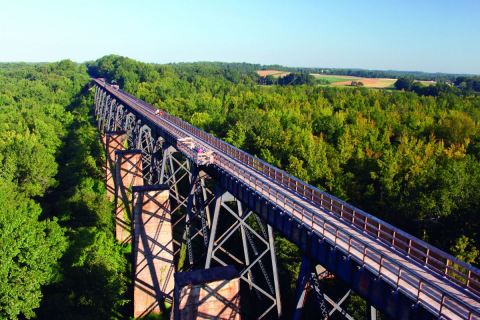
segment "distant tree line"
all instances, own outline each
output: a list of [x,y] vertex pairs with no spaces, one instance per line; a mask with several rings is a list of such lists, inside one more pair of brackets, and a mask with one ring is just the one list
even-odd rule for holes
[[476,92],[480,93],[480,76],[478,77],[470,77],[460,76],[455,79],[454,84],[461,90],[465,92]]
[[278,85],[282,86],[295,85],[305,85],[303,84],[310,85],[316,83],[316,80],[311,74],[303,72],[293,72],[283,76],[277,77],[270,75],[263,77],[258,77],[258,83],[264,85]]
[[458,77],[452,82],[439,81],[432,85],[425,85],[411,77],[401,77],[395,82],[394,86],[397,90],[412,91],[420,95],[429,96],[436,96],[447,93],[461,95],[480,94],[480,77],[461,77]]
[[447,80],[453,81],[459,74],[436,73],[432,73],[416,71],[406,71],[384,70],[375,70],[353,69],[321,68],[317,68],[311,73],[318,73],[339,75],[352,76],[362,77],[369,78],[390,78],[411,77],[418,80],[449,81]]

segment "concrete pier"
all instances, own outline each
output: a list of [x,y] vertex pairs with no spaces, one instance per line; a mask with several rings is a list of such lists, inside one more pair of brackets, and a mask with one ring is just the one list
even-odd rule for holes
[[116,239],[121,243],[129,243],[131,240],[131,228],[132,206],[131,200],[132,198],[131,188],[134,186],[139,186],[143,185],[142,163],[141,156],[141,151],[137,150],[126,150],[124,151],[115,151],[116,163],[115,172],[116,176],[115,193],[115,211]]
[[169,190],[167,185],[138,186],[132,188],[134,202],[133,213],[133,228],[134,232],[133,243],[134,289],[133,301],[135,318],[145,317],[149,314],[161,314],[165,312],[165,302],[171,304],[173,299],[174,279],[173,275],[175,271],[174,262],[174,256],[173,239],[169,198]]
[[219,267],[203,270],[198,270],[187,272],[175,273],[174,320],[207,319],[241,319],[240,314],[240,280],[239,275],[233,266],[228,266],[224,267]]
[[120,151],[125,149],[124,145],[127,137],[124,131],[113,131],[111,132],[107,132],[101,136],[103,141],[106,153],[106,162],[105,166],[106,180],[106,184],[107,196],[110,201],[113,201],[115,197],[115,182],[114,178],[115,174],[115,152]]

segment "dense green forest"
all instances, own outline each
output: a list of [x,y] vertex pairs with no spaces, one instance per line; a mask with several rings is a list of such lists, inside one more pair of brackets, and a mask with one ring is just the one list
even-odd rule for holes
[[85,89],[89,79],[85,66],[66,61],[52,64],[0,64],[0,161],[2,169],[0,173],[0,287],[0,319],[31,318],[35,316],[46,319],[92,319],[123,318],[121,308],[129,301],[123,296],[127,289],[127,273],[128,265],[121,248],[113,239],[113,218],[110,205],[106,199],[102,173],[100,166],[102,154],[97,130],[92,126],[91,107],[93,103],[92,95]]
[[[434,96],[407,91],[386,91],[361,88],[330,88],[317,85],[301,73],[292,82],[265,86],[258,84],[257,65],[216,63],[148,64],[117,56],[108,56],[82,65],[67,61],[50,64],[0,64],[0,236],[0,318],[83,319],[106,319],[125,318],[129,309],[129,275],[128,250],[114,242],[112,207],[106,199],[101,168],[103,154],[92,116],[93,99],[87,85],[90,76],[100,76],[117,83],[125,90],[309,182],[475,265],[479,266],[480,150],[480,97],[469,93],[440,92]],[[291,291],[300,261],[298,250],[279,236],[276,242],[283,286]],[[468,79],[464,86],[475,86]]]
[[475,94],[480,94],[480,77],[463,77],[463,76],[455,78],[454,82],[448,82],[440,81],[432,85],[425,85],[420,82],[415,80],[411,75],[407,77],[401,77],[395,82],[394,87],[398,90],[402,90],[414,92],[420,95],[427,96],[425,95],[438,96],[441,94],[452,94],[468,96]]

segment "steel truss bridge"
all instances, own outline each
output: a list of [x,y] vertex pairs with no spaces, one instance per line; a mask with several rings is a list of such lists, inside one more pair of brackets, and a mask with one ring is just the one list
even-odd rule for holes
[[[186,248],[184,268],[208,268],[214,265],[235,265],[245,286],[252,291],[251,298],[255,306],[245,318],[274,318],[282,316],[281,299],[273,235],[274,231],[296,245],[302,253],[303,259],[297,285],[295,319],[300,319],[306,291],[312,292],[320,308],[319,318],[326,318],[336,311],[351,319],[341,305],[345,299],[336,302],[325,294],[319,281],[325,273],[341,280],[352,290],[365,299],[375,315],[373,307],[393,319],[480,319],[480,270],[369,214],[274,167],[187,123],[136,98],[101,79],[92,79],[95,89],[95,110],[99,130],[104,133],[124,131],[128,138],[128,148],[141,150],[145,184],[168,184],[173,205],[172,212],[177,218],[173,226],[183,230],[180,240],[174,240],[178,248]],[[199,161],[198,153],[209,152],[210,159]]]

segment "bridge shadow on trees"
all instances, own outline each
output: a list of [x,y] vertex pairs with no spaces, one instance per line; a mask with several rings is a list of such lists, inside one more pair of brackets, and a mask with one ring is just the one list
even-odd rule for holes
[[73,103],[66,109],[73,114],[74,118],[57,158],[59,169],[57,176],[58,184],[46,197],[43,205],[48,215],[58,217],[61,225],[65,228],[68,239],[68,248],[61,260],[61,269],[57,282],[43,289],[44,296],[41,306],[36,312],[39,319],[108,319],[123,318],[123,314],[128,314],[130,298],[126,295],[129,282],[126,276],[130,267],[126,258],[131,248],[119,246],[115,241],[113,225],[112,207],[106,198],[100,159],[104,158],[98,132],[93,124],[93,115],[90,108],[93,102],[87,86],[75,97]]

